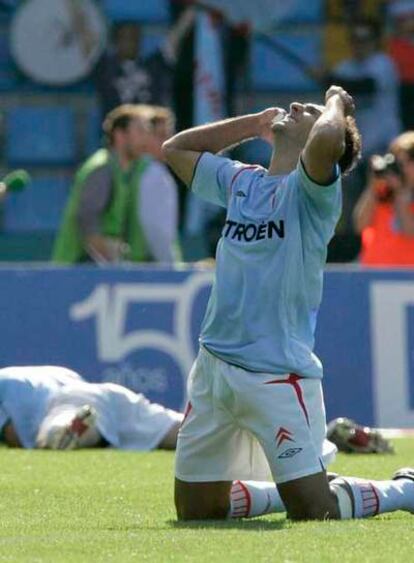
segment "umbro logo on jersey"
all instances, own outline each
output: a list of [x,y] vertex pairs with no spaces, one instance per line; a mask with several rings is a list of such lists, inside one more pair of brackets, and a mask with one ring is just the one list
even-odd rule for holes
[[286,450],[283,453],[278,456],[279,459],[284,459],[293,457],[297,454],[302,451],[303,448],[290,448]]
[[280,447],[285,441],[289,441],[293,442],[296,440],[294,440],[292,432],[287,429],[284,427],[280,427],[277,432],[275,438],[277,447]]
[[236,196],[239,197],[247,197],[245,193],[242,191],[240,190],[236,192]]

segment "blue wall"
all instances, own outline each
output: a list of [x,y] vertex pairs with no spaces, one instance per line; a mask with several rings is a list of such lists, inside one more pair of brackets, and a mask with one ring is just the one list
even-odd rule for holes
[[[3,268],[0,277],[0,351],[1,365],[48,364],[66,365],[77,370],[91,381],[115,381],[147,394],[149,398],[177,409],[183,407],[185,379],[197,350],[197,335],[209,292],[212,273],[192,270],[178,271],[147,269],[101,269],[84,267],[73,269],[40,268]],[[384,426],[414,426],[414,271],[387,272],[339,271],[333,270],[326,273],[323,305],[319,316],[316,351],[323,361],[325,372],[324,384],[328,418],[344,415],[356,418],[359,422]]]

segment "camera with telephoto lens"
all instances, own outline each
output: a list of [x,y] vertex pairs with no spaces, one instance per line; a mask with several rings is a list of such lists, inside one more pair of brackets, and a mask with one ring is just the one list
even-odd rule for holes
[[402,176],[402,171],[397,159],[391,152],[384,155],[373,155],[371,158],[371,169],[376,180],[376,194],[379,201],[384,202],[391,202],[394,197],[394,193],[391,187],[387,181],[387,176],[392,174],[401,178]]

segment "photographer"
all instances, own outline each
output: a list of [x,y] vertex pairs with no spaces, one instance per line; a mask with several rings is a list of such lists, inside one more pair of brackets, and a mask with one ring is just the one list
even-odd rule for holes
[[384,156],[375,155],[371,158],[370,165],[371,170],[368,185],[358,201],[354,211],[354,223],[356,231],[362,235],[362,246],[360,261],[363,265],[375,266],[403,265],[408,266],[414,265],[414,131],[409,131],[397,137],[390,145],[390,152]]

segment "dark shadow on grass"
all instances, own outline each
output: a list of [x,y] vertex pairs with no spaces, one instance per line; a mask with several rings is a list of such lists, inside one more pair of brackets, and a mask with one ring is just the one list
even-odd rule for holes
[[259,532],[268,531],[273,531],[284,529],[288,522],[285,518],[272,521],[266,520],[259,518],[254,519],[236,520],[197,520],[179,521],[170,519],[166,521],[169,526],[176,529],[234,529]]

